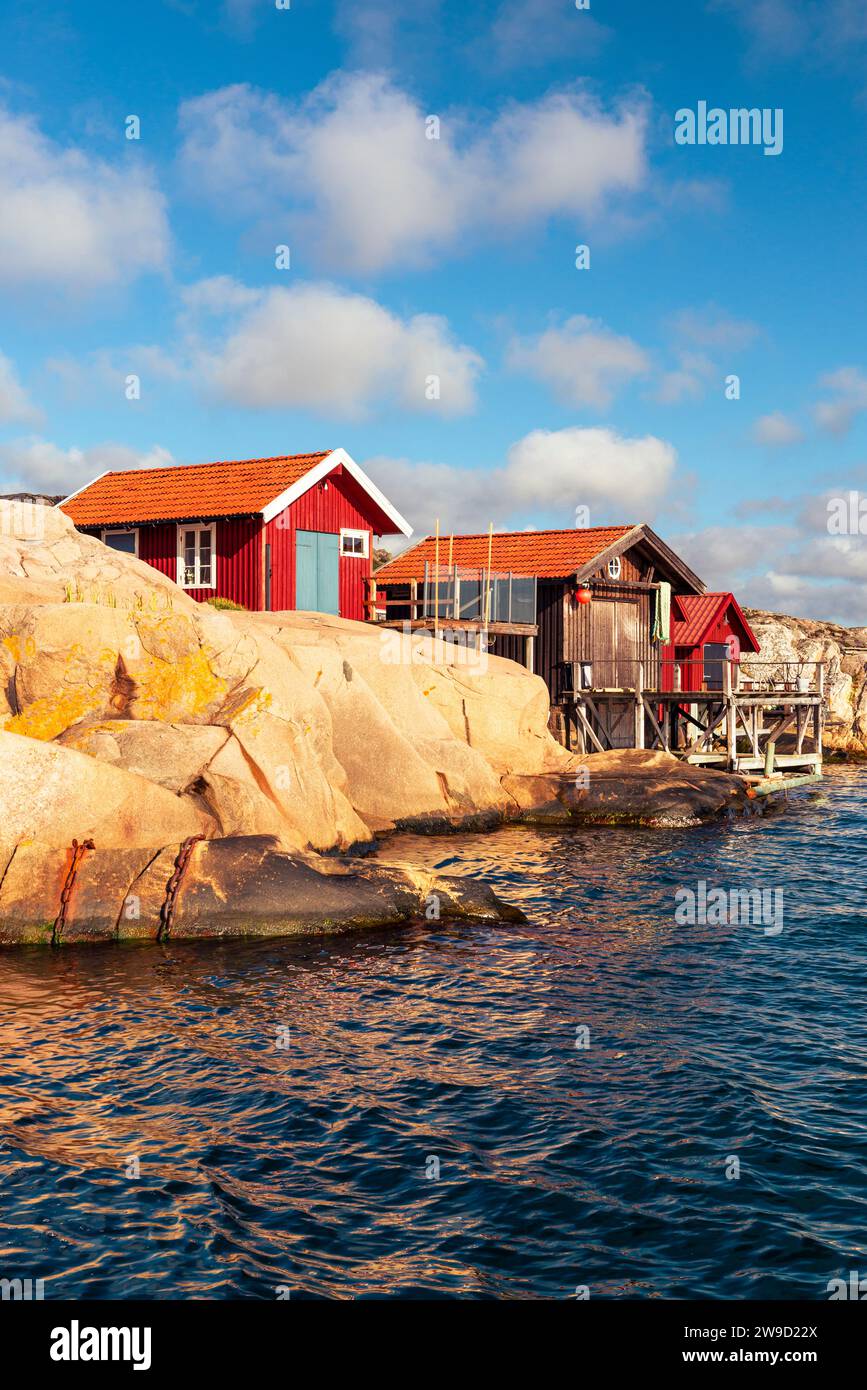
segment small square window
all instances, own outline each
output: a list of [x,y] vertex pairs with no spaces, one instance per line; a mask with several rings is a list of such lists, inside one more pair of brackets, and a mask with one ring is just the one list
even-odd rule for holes
[[345,556],[351,556],[365,558],[369,555],[369,533],[365,531],[341,529],[340,536],[340,553]]
[[125,530],[103,530],[103,542],[109,547],[127,554],[138,555],[138,533],[136,529]]

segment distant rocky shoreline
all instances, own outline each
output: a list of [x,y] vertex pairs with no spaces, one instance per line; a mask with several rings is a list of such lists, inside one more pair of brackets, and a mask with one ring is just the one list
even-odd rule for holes
[[745,613],[761,645],[761,661],[825,661],[827,710],[823,737],[825,756],[841,761],[860,761],[867,758],[867,627],[847,628],[837,624],[776,614],[747,608]]

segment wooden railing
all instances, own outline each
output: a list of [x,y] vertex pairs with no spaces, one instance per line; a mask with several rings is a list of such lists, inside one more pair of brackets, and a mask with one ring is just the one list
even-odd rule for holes
[[668,693],[735,693],[824,694],[826,662],[818,661],[777,661],[752,658],[735,661],[715,658],[678,661],[671,659],[645,662],[630,657],[563,663],[571,667],[575,680],[572,689],[642,691]]

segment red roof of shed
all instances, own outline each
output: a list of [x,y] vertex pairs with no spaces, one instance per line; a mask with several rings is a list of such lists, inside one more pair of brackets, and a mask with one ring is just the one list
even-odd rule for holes
[[148,469],[107,472],[59,505],[77,526],[103,526],[150,521],[177,520],[258,513],[288,488],[325,459],[330,451],[316,453]]
[[[494,533],[491,544],[491,568],[498,572],[530,577],[561,578],[571,576],[634,529],[630,524],[612,527],[576,528],[561,530],[508,532]],[[436,540],[429,536],[394,559],[377,571],[377,580],[385,584],[424,578],[426,561],[432,566],[435,562]],[[488,564],[488,533],[453,536],[452,563],[471,568],[486,568]],[[448,565],[450,537],[441,534],[439,545],[440,566]]]
[[737,622],[743,633],[742,645],[755,652],[759,652],[759,644],[733,594],[729,592],[717,592],[698,594],[680,594],[673,596],[672,639],[676,646],[696,647],[702,644],[708,632],[728,609],[732,608]]

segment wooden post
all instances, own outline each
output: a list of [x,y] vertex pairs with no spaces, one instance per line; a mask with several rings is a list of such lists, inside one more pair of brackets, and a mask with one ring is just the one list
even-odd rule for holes
[[726,733],[727,763],[729,771],[735,771],[737,764],[737,736],[735,699],[732,688],[732,677],[731,662],[727,660],[723,665],[723,693],[726,705]]
[[769,778],[774,770],[775,753],[776,745],[774,741],[769,741],[766,746],[764,764],[764,775]]
[[636,685],[634,691],[635,700],[634,721],[634,748],[643,749],[645,745],[644,730],[645,725],[643,695],[644,683],[644,670],[643,663],[637,662]]
[[439,618],[439,594],[440,590],[439,557],[440,523],[437,517],[435,525],[435,565],[434,588],[434,635],[436,638],[438,634]]
[[368,580],[368,620],[372,622],[376,621],[376,608],[377,582],[375,578],[371,575]]
[[823,754],[823,716],[824,682],[825,668],[823,663],[817,663],[817,682],[819,698],[815,708],[815,750],[819,759],[818,768],[821,769]]
[[528,635],[525,639],[525,665],[527,670],[532,673],[534,670],[534,643],[535,639],[532,635]]
[[417,610],[418,598],[417,593],[418,585],[418,581],[414,579],[410,581],[410,623],[417,617]]

